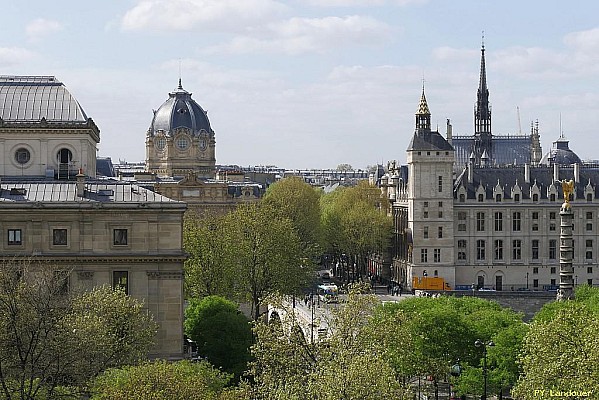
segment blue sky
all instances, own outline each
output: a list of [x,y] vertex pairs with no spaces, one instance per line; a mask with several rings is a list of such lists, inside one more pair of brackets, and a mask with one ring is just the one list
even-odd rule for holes
[[359,168],[394,159],[402,163],[414,128],[414,118],[424,77],[432,122],[445,134],[445,120],[451,118],[454,134],[471,134],[480,62],[481,31],[485,32],[488,83],[493,111],[493,133],[501,134],[529,133],[531,121],[538,119],[544,153],[560,133],[560,126],[572,149],[583,159],[599,159],[596,137],[599,122],[599,5],[596,1],[366,0],[155,0],[54,1],[26,0],[2,5],[3,21],[0,27],[0,74],[23,75],[54,75],[63,82],[101,129],[100,155],[135,162],[145,159],[145,135],[153,113],[176,87],[180,70],[184,87],[208,113],[217,141],[217,164],[272,165],[289,168],[333,168],[344,162]]

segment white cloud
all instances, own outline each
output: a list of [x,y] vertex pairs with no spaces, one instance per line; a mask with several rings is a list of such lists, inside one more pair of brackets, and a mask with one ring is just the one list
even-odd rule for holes
[[266,26],[249,30],[249,35],[235,37],[228,44],[215,46],[205,49],[205,53],[231,53],[280,52],[293,55],[310,52],[324,52],[331,49],[349,45],[367,45],[378,44],[392,38],[393,28],[386,24],[371,17],[354,15],[341,17],[307,18],[293,18],[283,21],[267,24]]
[[306,0],[307,4],[320,7],[349,7],[360,6],[367,7],[376,6],[391,5],[406,6],[413,5],[424,4],[428,2],[428,0]]
[[591,52],[599,52],[599,28],[596,28],[588,30],[570,33],[564,37],[564,43],[578,51]]
[[0,47],[0,67],[13,66],[21,64],[33,58],[34,54],[30,51],[26,49],[22,48],[14,47]]
[[44,38],[49,35],[63,30],[63,26],[60,22],[41,18],[37,18],[29,23],[25,28],[27,36],[30,41],[36,41]]
[[274,0],[141,0],[132,9],[128,10],[122,19],[121,26],[123,30],[155,30],[159,31],[168,30],[199,30],[238,31],[248,25],[263,22],[284,11],[287,7],[281,3]]

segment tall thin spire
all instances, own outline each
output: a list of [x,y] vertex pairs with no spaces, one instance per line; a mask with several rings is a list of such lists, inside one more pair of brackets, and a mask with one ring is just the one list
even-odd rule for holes
[[492,144],[491,115],[491,108],[489,102],[489,91],[487,85],[484,34],[484,30],[482,36],[479,86],[477,92],[477,100],[474,112],[474,151],[476,159],[479,163],[483,153],[486,151],[491,163],[494,159]]
[[424,80],[423,79],[422,92],[418,109],[416,113],[416,130],[418,131],[422,130],[426,130],[430,131],[431,126],[430,124],[431,114],[427,102],[425,94]]

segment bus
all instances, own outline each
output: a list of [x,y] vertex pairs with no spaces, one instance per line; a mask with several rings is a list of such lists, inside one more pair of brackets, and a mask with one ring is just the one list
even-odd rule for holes
[[317,286],[317,292],[320,301],[327,303],[337,303],[339,299],[338,287],[334,284],[322,284]]

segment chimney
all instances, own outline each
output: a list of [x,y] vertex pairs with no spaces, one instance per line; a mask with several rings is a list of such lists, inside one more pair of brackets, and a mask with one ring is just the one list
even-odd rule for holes
[[524,167],[524,177],[525,183],[530,183],[530,166],[527,162]]
[[83,169],[79,168],[79,172],[76,176],[76,195],[79,197],[84,197],[85,191],[85,176],[83,173]]
[[473,183],[473,167],[472,163],[468,163],[467,166],[467,175],[468,183]]
[[574,166],[574,181],[575,183],[579,183],[580,181],[580,165],[577,163],[575,163]]
[[452,126],[450,122],[450,120],[448,117],[447,121],[446,130],[447,133],[446,134],[447,140],[451,145],[452,141]]
[[559,165],[558,163],[554,163],[553,165],[554,169],[553,174],[553,178],[554,182],[559,181]]

